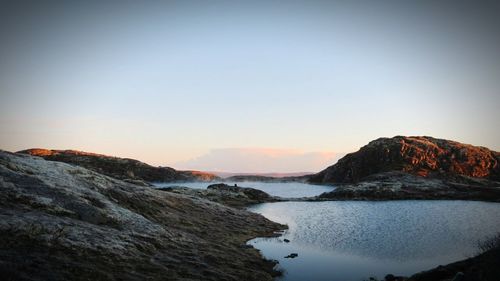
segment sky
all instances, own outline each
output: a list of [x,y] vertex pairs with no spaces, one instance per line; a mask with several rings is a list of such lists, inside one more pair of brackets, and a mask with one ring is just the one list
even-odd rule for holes
[[500,10],[494,1],[131,1],[21,1],[2,1],[0,15],[0,149],[12,151],[35,147],[58,149],[75,149],[137,159],[155,165],[171,166],[178,169],[220,170],[231,172],[282,172],[317,171],[331,164],[342,154],[355,151],[373,139],[398,135],[426,135],[479,145],[500,151],[500,92]]

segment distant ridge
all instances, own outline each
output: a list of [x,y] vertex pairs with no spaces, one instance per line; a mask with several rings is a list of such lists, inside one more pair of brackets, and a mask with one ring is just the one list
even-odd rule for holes
[[401,172],[420,177],[431,178],[445,178],[457,181],[466,181],[468,177],[494,181],[500,181],[500,153],[483,147],[460,143],[455,141],[434,138],[427,136],[397,136],[392,138],[380,138],[369,143],[356,152],[348,154],[333,165],[310,177],[309,181],[316,183],[356,183],[372,175],[390,172]]
[[281,173],[277,172],[273,173],[262,173],[240,172],[225,172],[209,171],[206,173],[210,173],[218,176],[224,178],[232,177],[237,176],[255,176],[270,177],[274,178],[291,177],[298,177],[315,174],[313,173],[315,172],[295,172]]
[[155,167],[134,159],[114,157],[95,153],[72,150],[53,150],[38,148],[23,150],[16,153],[27,154],[42,157],[47,160],[54,161],[64,162],[84,167],[91,170],[116,178],[124,180],[137,180],[149,182],[165,182],[188,181],[212,181],[221,179],[213,174],[197,171],[179,171],[169,167]]

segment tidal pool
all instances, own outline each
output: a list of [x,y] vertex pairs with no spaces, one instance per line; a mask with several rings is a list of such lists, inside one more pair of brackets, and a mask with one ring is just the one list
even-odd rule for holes
[[[253,212],[260,213],[269,219],[290,226],[283,236],[276,238],[257,238],[247,242],[261,251],[266,258],[279,260],[278,268],[284,271],[284,276],[277,280],[296,281],[300,280],[333,281],[367,280],[371,277],[383,278],[386,274],[407,275],[466,258],[477,254],[477,242],[500,232],[500,203],[495,203],[468,201],[394,201],[372,202],[350,201],[330,201],[328,202],[283,202],[258,204],[247,209]],[[297,258],[283,258],[292,253],[298,253]],[[291,240],[287,244],[284,239]]]

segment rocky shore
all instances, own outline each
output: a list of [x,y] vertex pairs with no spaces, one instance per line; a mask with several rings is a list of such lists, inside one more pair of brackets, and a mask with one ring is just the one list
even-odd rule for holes
[[495,202],[500,202],[500,183],[496,185],[490,186],[490,181],[484,182],[477,180],[475,184],[448,181],[441,179],[434,178],[432,179],[415,176],[407,173],[397,172],[389,172],[370,176],[360,182],[351,184],[339,184],[336,189],[330,192],[321,194],[316,198],[319,200],[473,200]]
[[496,236],[486,241],[479,243],[479,248],[483,249],[483,252],[474,257],[473,257],[446,265],[442,265],[430,270],[418,273],[404,280],[411,281],[445,281],[449,280],[474,281],[495,281],[499,279],[500,275],[500,267],[498,266],[500,263],[500,233]]
[[272,222],[257,214],[225,206],[200,197],[168,192],[126,182],[80,167],[31,156],[0,151],[0,275],[3,280],[272,280],[277,273],[273,269],[274,263],[263,259],[257,250],[247,246],[246,241],[254,237],[274,235],[274,231],[284,229],[283,225]]
[[[246,206],[259,203],[282,201],[369,200],[475,200],[500,202],[500,153],[488,149],[429,137],[399,137],[378,139],[339,160],[337,164],[311,176],[278,178],[247,175],[230,177],[230,181],[253,181],[276,182],[303,181],[319,184],[333,184],[337,189],[315,197],[301,198],[278,198],[253,188],[218,184],[209,185],[206,189],[189,189],[181,186],[156,189],[151,187],[151,182],[214,181],[220,179],[211,174],[189,171],[179,171],[166,167],[153,167],[139,161],[76,151],[60,151],[33,149],[16,154],[0,151],[0,237],[0,274],[10,280],[106,280],[113,279],[136,280],[272,280],[278,273],[273,270],[274,263],[262,259],[257,251],[244,243],[255,236],[268,236],[285,227],[244,210]],[[491,249],[475,257],[443,266],[405,278],[394,279],[390,274],[387,280],[452,280],[456,277],[465,280],[489,280],[499,272],[491,269],[499,262],[500,251]],[[50,161],[28,155],[37,155]]]
[[253,204],[281,201],[280,198],[271,196],[265,192],[253,188],[234,186],[228,186],[230,185],[219,183],[221,184],[213,184],[208,186],[207,189],[194,189],[180,186],[174,187],[159,188],[159,190],[167,191],[179,194],[182,194],[204,198],[211,201],[220,203],[229,206],[237,208],[243,208]]
[[318,198],[334,200],[387,200],[410,199],[445,199],[476,200],[500,202],[500,154],[489,149],[431,137],[406,137],[399,136],[392,138],[381,138],[371,142],[356,152],[347,155],[335,164],[312,176],[307,180],[312,183],[334,184],[338,187],[332,192],[323,194]]

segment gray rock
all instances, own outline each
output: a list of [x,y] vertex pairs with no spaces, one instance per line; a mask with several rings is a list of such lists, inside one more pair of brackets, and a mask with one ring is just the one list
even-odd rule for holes
[[221,205],[199,197],[161,191],[150,187],[121,181],[81,167],[30,156],[0,151],[0,274],[3,280],[241,280],[242,275],[246,280],[272,280],[275,273],[273,269],[274,263],[263,260],[256,249],[239,247],[255,236],[266,236],[283,227],[266,219],[259,215]]

